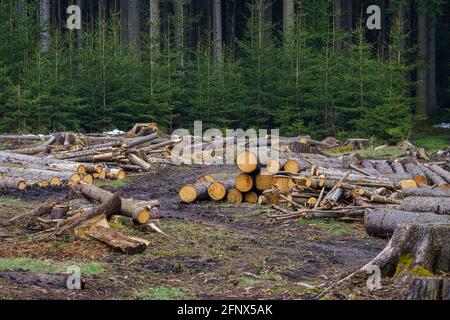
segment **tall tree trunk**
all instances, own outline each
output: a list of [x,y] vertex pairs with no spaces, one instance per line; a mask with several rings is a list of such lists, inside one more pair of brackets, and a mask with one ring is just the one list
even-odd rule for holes
[[352,37],[353,23],[353,1],[351,0],[347,0],[343,2],[343,28],[347,35],[346,42],[349,44],[353,43],[352,42],[353,36]]
[[137,52],[141,51],[140,50],[140,12],[139,1],[137,0],[128,0],[129,5],[128,18],[129,16],[128,23],[129,41],[133,44]]
[[107,17],[107,0],[99,0],[98,3],[98,11],[99,21],[106,21]]
[[[77,48],[80,49],[82,48],[82,29],[77,29]],[[76,5],[79,7],[81,11],[80,12],[82,16],[83,11],[82,0],[76,0]],[[82,24],[83,20],[81,17],[81,22]]]
[[434,111],[437,106],[437,99],[436,76],[436,19],[435,15],[428,15],[428,47],[427,52],[428,60],[427,58],[428,65],[427,80],[427,115]]
[[40,0],[39,4],[40,20],[40,30],[41,48],[41,52],[45,53],[49,51],[50,49],[50,0]]
[[182,0],[174,0],[175,27],[175,46],[177,50],[180,54],[180,64],[183,68],[184,64],[184,52],[183,54],[184,46],[184,1]]
[[343,18],[342,20],[343,13],[343,9],[342,0],[334,0],[333,12],[334,30],[333,35],[334,33],[334,47],[336,51],[341,51],[342,49],[342,41],[339,34],[343,29]]
[[294,23],[294,1],[292,0],[283,0],[283,29],[284,37],[286,44],[289,42],[288,40],[290,36],[289,36],[292,31]]
[[417,57],[420,63],[424,64],[418,68],[417,73],[417,82],[418,80],[417,90],[416,94],[418,99],[416,107],[416,113],[419,115],[426,116],[428,107],[427,90],[426,92],[428,82],[427,75],[427,67],[426,65],[428,61],[427,38],[428,33],[427,30],[427,16],[424,8],[419,7],[417,10],[417,39],[418,53]]
[[160,38],[159,40],[160,34],[160,0],[150,0],[149,3],[150,9],[150,38],[152,48],[154,53],[159,53],[160,49]]
[[120,9],[121,29],[121,42],[124,43],[128,43],[129,41],[128,25],[129,15],[129,9],[128,0],[120,0]]
[[222,8],[221,10],[222,5],[221,0],[213,0],[213,35],[214,49],[214,53],[215,59],[217,63],[221,64],[223,60],[222,53],[223,40],[222,37]]

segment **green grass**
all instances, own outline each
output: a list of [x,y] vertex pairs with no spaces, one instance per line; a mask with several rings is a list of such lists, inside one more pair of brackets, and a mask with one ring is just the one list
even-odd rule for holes
[[139,300],[170,300],[187,299],[191,298],[190,294],[189,294],[181,289],[174,287],[166,287],[163,286],[159,287],[146,289],[134,295],[133,298]]
[[25,202],[18,198],[2,197],[0,199],[0,206],[6,206],[22,208],[32,208],[33,206],[33,204],[28,203],[30,202]]
[[356,230],[348,223],[332,219],[316,219],[312,220],[306,219],[302,219],[298,221],[301,225],[314,227],[325,232],[329,235],[333,236],[354,235]]
[[93,184],[98,187],[108,187],[117,188],[122,187],[126,185],[130,184],[130,181],[126,179],[121,180],[97,181]]
[[100,263],[90,262],[85,263],[75,262],[61,262],[50,260],[44,260],[28,258],[0,258],[0,271],[27,270],[32,272],[45,273],[65,273],[68,266],[76,265],[79,266],[81,270],[81,274],[88,275],[98,275],[104,272],[103,268]]
[[450,130],[447,131],[449,131],[449,135],[443,136],[433,136],[423,137],[413,141],[413,144],[417,147],[424,148],[428,151],[433,153],[445,148],[449,146],[450,144]]

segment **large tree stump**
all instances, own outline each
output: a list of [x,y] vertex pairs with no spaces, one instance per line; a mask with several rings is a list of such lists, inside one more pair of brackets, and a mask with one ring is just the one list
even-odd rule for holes
[[375,265],[379,267],[384,275],[390,277],[409,273],[414,275],[423,276],[427,276],[438,275],[450,272],[450,224],[408,224],[398,226],[388,244],[382,252],[366,266]]
[[411,283],[407,294],[406,299],[411,300],[450,300],[450,278],[434,277],[415,277]]

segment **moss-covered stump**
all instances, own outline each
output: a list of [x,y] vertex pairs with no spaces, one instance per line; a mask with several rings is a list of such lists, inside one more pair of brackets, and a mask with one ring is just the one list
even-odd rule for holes
[[412,274],[418,276],[430,276],[450,273],[450,224],[412,224],[410,225],[401,225],[397,227],[390,241],[382,252],[372,261],[367,265],[375,265],[379,267],[384,275],[389,277],[407,274]]
[[410,285],[406,299],[411,300],[450,300],[450,278],[428,277],[415,277],[412,281]]

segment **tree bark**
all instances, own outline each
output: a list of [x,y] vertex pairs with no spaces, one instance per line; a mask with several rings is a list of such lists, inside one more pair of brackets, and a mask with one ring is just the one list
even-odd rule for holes
[[182,187],[179,192],[179,196],[181,200],[185,203],[191,203],[198,200],[205,200],[209,198],[208,189],[212,182],[202,182],[204,183],[189,184]]
[[432,165],[428,168],[430,168],[430,170],[437,174],[441,177],[448,183],[450,183],[450,172],[436,165]]
[[417,93],[416,93],[418,100],[416,107],[416,114],[423,116],[427,116],[428,105],[427,92],[428,82],[427,75],[428,49],[427,42],[428,36],[427,25],[427,16],[425,10],[420,4],[417,10],[417,41],[418,51],[417,58],[422,65],[418,67],[417,74]]
[[120,0],[120,10],[121,30],[121,42],[124,43],[128,43],[129,41],[129,33],[128,29],[129,25],[128,19],[129,21],[129,7],[128,0]]
[[213,0],[213,31],[214,51],[214,55],[217,63],[222,64],[223,60],[222,53],[223,40],[222,31],[222,4],[221,0]]
[[[150,210],[155,207],[159,206],[158,201],[143,201],[131,199],[121,198],[121,212],[125,215],[131,217],[140,224],[146,224],[150,218],[151,213]],[[111,198],[113,194],[96,186],[78,183],[72,186],[72,189],[77,192],[81,193],[91,199],[101,202],[101,203],[106,202]]]
[[283,0],[283,35],[284,33],[285,44],[289,44],[290,42],[290,34],[293,30],[294,22],[295,11],[294,10],[294,1],[292,0]]
[[49,52],[50,48],[50,18],[51,20],[50,13],[50,0],[40,0],[39,4],[40,24],[40,32],[41,48],[41,52],[45,53]]
[[439,198],[444,197],[450,197],[450,190],[443,189],[421,188],[409,188],[403,190],[403,194],[407,197],[435,197]]
[[140,36],[140,12],[139,1],[137,0],[128,0],[129,5],[128,14],[129,19],[128,20],[128,24],[129,40],[133,45],[136,50],[136,52],[139,52],[141,47]]
[[150,36],[151,46],[155,53],[157,55],[160,51],[160,0],[149,0],[150,12]]
[[450,300],[450,279],[443,277],[415,277],[411,283],[409,287],[408,292],[406,298],[408,300]]
[[173,0],[175,19],[175,47],[180,54],[180,66],[183,67],[184,65],[184,54],[183,49],[184,51],[184,1],[182,0]]
[[383,238],[389,237],[393,235],[396,228],[403,224],[450,224],[450,216],[444,215],[438,215],[431,212],[412,212],[402,211],[386,208],[368,209],[364,217],[364,225],[367,232],[370,235]]
[[111,247],[125,254],[131,255],[141,253],[146,250],[147,244],[139,239],[128,237],[114,230],[102,227],[96,227],[91,230],[87,231],[86,236],[107,244]]
[[430,13],[428,16],[428,23],[427,30],[428,34],[427,61],[428,72],[427,73],[427,113],[430,114],[436,109],[437,105],[437,98],[436,75],[436,19],[435,15]]
[[432,212],[438,214],[450,214],[450,197],[407,197],[401,204],[400,209],[405,211],[422,212]]

